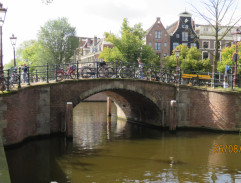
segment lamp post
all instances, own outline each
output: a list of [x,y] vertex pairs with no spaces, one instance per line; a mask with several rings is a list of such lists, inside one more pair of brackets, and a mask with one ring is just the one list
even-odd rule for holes
[[176,62],[176,75],[178,75],[178,69],[179,65],[178,67],[178,61],[180,54],[180,50],[178,48],[175,50]]
[[11,38],[10,36],[10,40],[13,47],[14,59],[14,67],[16,67],[16,63],[15,54],[15,49],[16,45],[17,37],[13,36],[15,35],[13,33]]
[[241,31],[238,29],[235,30],[237,31],[232,33],[233,39],[236,45],[236,49],[234,50],[236,50],[234,54],[233,55],[233,59],[235,63],[234,68],[234,75],[233,82],[233,86],[236,86],[237,84],[237,68],[238,52],[238,42],[241,41]]
[[2,46],[2,27],[4,23],[5,17],[7,10],[8,9],[3,8],[3,6],[1,2],[0,5],[0,71],[2,76],[3,70],[3,61]]

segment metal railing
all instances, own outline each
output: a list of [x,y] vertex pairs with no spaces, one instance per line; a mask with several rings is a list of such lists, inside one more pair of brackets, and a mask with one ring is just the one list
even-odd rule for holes
[[[233,73],[225,75],[220,73],[214,73],[191,71],[185,71],[180,69],[174,70],[167,68],[158,67],[151,65],[140,65],[133,63],[128,63],[120,61],[110,62],[106,63],[97,61],[93,62],[77,62],[73,63],[53,65],[48,64],[40,66],[27,66],[27,72],[23,72],[22,67],[3,70],[0,74],[0,91],[5,91],[3,90],[9,91],[13,88],[20,88],[24,85],[31,85],[31,83],[42,82],[58,82],[63,80],[72,79],[100,78],[127,78],[149,80],[168,83],[188,85],[197,86],[212,86],[213,88],[218,87],[233,87]],[[238,81],[238,87],[240,84]]]

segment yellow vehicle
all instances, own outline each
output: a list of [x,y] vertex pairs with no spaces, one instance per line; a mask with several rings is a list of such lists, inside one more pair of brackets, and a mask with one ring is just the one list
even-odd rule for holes
[[198,83],[200,84],[204,84],[204,83],[208,85],[210,84],[211,80],[211,75],[207,75],[191,74],[184,74],[183,72],[182,77],[183,81],[186,81],[188,85],[190,82],[193,85],[197,85]]

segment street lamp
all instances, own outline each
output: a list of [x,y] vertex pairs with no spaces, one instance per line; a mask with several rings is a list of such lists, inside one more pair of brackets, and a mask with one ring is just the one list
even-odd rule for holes
[[3,8],[3,4],[1,2],[0,4],[0,71],[2,75],[3,71],[3,61],[2,46],[2,27],[4,23],[5,17],[7,10],[8,9]]
[[237,84],[237,68],[238,52],[238,42],[241,41],[241,33],[239,29],[237,29],[235,30],[237,31],[232,33],[233,39],[236,45],[236,51],[233,56],[233,59],[235,63],[234,68],[234,75],[233,82],[233,86],[236,86]]
[[176,62],[176,75],[178,75],[178,61],[180,54],[180,50],[178,48],[175,50]]
[[15,53],[15,49],[16,45],[17,37],[13,36],[15,35],[13,33],[11,38],[10,36],[10,40],[13,47],[14,57],[14,67],[16,67]]

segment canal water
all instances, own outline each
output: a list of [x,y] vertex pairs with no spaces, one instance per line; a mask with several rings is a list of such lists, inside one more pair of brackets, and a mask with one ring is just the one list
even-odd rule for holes
[[[65,183],[93,183],[132,182],[136,183],[183,182],[241,182],[241,142],[239,134],[226,134],[203,131],[178,131],[174,134],[167,131],[119,121],[113,116],[108,120],[106,116],[106,103],[100,102],[86,102],[77,106],[74,111],[74,138],[72,142],[62,137],[57,137],[28,141],[19,147],[12,149],[7,149],[6,154],[10,172],[12,183],[48,183],[52,182]],[[113,104],[113,111],[117,111]]]

